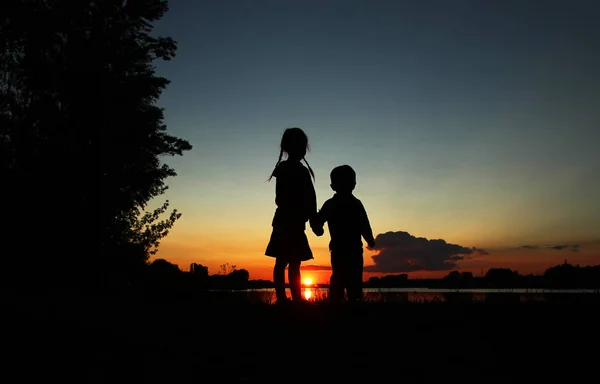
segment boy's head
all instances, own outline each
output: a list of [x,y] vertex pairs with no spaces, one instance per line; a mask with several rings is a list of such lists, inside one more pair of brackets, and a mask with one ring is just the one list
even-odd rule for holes
[[337,167],[332,170],[330,175],[331,183],[330,185],[333,190],[339,193],[349,193],[353,191],[355,187],[356,183],[356,174],[354,170],[348,165],[342,165]]

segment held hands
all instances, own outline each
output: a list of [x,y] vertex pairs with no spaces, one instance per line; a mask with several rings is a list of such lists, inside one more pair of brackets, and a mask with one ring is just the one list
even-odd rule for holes
[[311,227],[314,234],[319,237],[323,235],[324,234],[324,230],[323,227]]
[[319,237],[323,235],[324,233],[324,227],[323,223],[318,220],[316,216],[314,216],[309,219],[310,225],[311,228],[314,234]]

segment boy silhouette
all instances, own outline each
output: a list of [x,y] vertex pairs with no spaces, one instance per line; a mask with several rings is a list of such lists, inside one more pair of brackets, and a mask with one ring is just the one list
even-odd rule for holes
[[349,301],[362,300],[363,245],[362,238],[366,241],[369,248],[373,248],[375,243],[367,214],[361,201],[352,194],[356,184],[356,172],[348,165],[342,165],[333,169],[330,175],[331,182],[330,186],[336,192],[333,197],[326,201],[311,223],[311,227],[316,236],[323,236],[323,225],[327,222],[331,238],[329,245],[331,259],[332,273],[330,281],[329,298],[333,301],[344,300],[344,290],[346,290]]

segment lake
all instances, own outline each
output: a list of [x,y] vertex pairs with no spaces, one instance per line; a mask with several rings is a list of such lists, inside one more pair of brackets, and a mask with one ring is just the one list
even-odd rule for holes
[[[439,289],[417,288],[363,288],[365,300],[374,301],[415,302],[448,301],[452,300],[465,301],[489,301],[498,298],[524,302],[535,301],[545,301],[550,297],[560,295],[581,294],[596,295],[600,294],[599,290],[591,290],[579,289],[575,290],[521,289]],[[240,295],[245,295],[271,304],[276,301],[274,288],[267,288],[242,291],[238,291]],[[303,295],[306,300],[313,301],[325,299],[328,292],[328,288],[303,288]],[[287,295],[291,296],[288,288]]]

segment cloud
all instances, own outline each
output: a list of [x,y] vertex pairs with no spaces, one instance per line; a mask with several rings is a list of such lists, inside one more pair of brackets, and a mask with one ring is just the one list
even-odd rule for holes
[[389,232],[377,235],[375,249],[380,252],[372,257],[375,265],[364,266],[365,272],[381,272],[388,273],[422,271],[439,271],[452,270],[458,266],[455,262],[480,255],[490,255],[487,251],[473,247],[464,247],[459,245],[446,243],[443,239],[434,239],[418,238],[406,232]]
[[558,250],[568,249],[574,252],[578,252],[580,250],[580,246],[577,244],[574,244],[570,245],[556,245],[548,247],[551,249]]
[[310,270],[314,271],[327,270],[331,270],[331,266],[315,265],[302,265],[301,268],[301,270]]
[[561,250],[568,249],[572,251],[573,252],[579,252],[581,248],[579,244],[573,244],[569,245],[563,244],[559,244],[561,245],[545,245],[541,246],[537,245],[524,245],[516,248],[518,249],[537,250],[543,248],[551,249],[556,250]]

